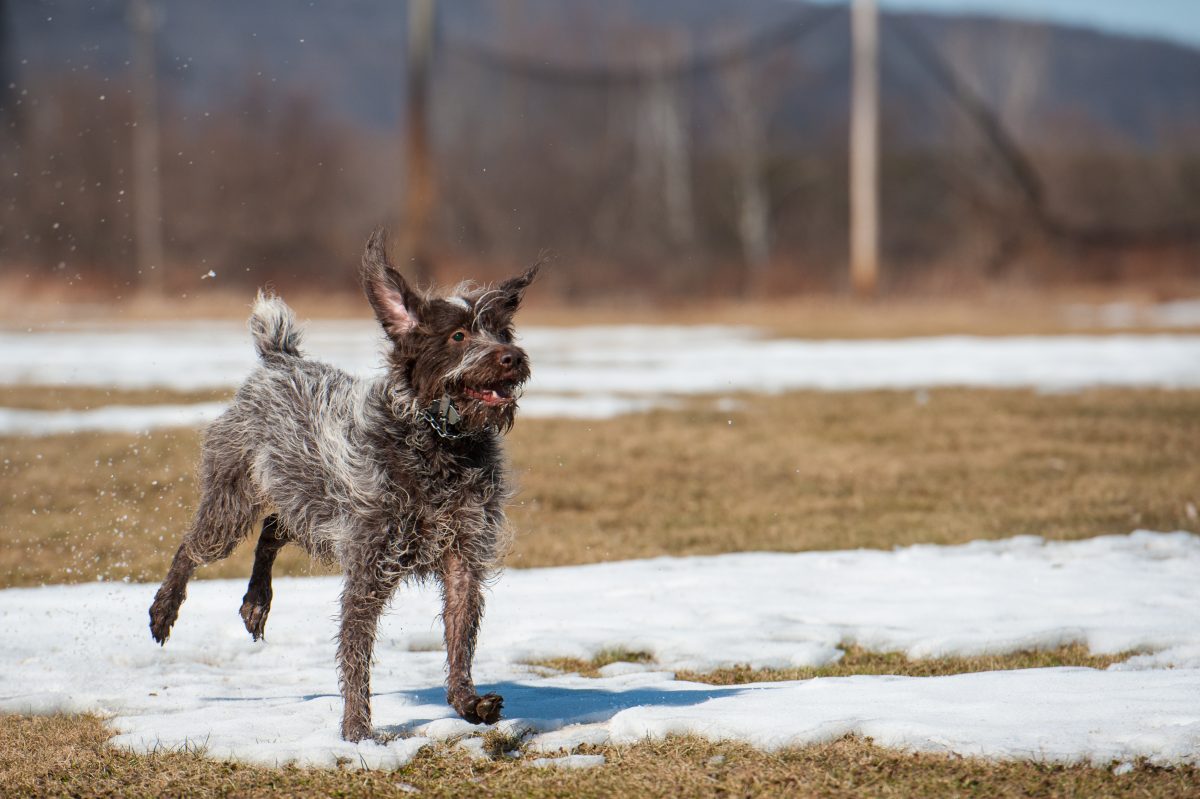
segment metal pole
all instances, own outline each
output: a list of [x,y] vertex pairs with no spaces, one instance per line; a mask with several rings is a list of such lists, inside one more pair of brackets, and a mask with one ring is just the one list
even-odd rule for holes
[[430,233],[434,199],[434,184],[430,150],[429,121],[430,89],[435,17],[435,0],[408,0],[408,25],[405,124],[406,172],[403,234],[402,241],[417,281],[428,284],[433,278],[433,261]]
[[155,48],[156,10],[149,0],[129,0],[128,13],[133,39],[133,54],[134,126],[132,134],[132,165],[135,245],[137,266],[142,286],[152,292],[161,294],[165,287],[165,270],[162,234],[161,193],[159,163],[159,132]]
[[877,289],[879,250],[878,104],[878,16],[876,0],[853,0],[852,18],[853,71],[850,149],[850,254],[851,280],[855,293],[861,296],[872,296]]

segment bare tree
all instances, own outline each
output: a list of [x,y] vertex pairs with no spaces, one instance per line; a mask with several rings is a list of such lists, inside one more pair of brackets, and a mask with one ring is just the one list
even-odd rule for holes
[[735,225],[743,259],[748,273],[744,286],[749,293],[761,290],[771,255],[771,229],[770,200],[766,177],[768,104],[771,98],[767,88],[758,80],[759,76],[752,62],[729,64],[723,69],[720,83],[724,104],[728,146],[732,167],[735,210]]
[[435,0],[408,0],[408,24],[405,123],[406,170],[405,174],[403,246],[418,281],[428,284],[432,278],[433,270],[430,236],[434,201],[434,180],[430,141],[430,116],[432,67],[436,6]]
[[129,0],[128,13],[133,39],[133,57],[132,61],[135,111],[133,138],[133,171],[136,258],[141,284],[154,293],[163,293],[166,279],[162,233],[161,184],[159,157],[159,121],[155,39],[159,13],[150,0]]
[[[654,74],[638,88],[639,100],[635,114],[635,158],[634,179],[644,206],[659,209],[665,218],[667,237],[673,245],[691,244],[695,235],[695,227],[692,194],[691,161],[687,87],[682,81],[661,71]],[[661,49],[659,55],[664,65],[679,61],[678,46]],[[673,46],[681,37],[671,36]]]

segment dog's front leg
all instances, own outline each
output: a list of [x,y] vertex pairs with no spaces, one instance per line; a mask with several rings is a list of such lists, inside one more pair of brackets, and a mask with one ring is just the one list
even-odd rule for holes
[[370,683],[370,669],[378,621],[396,585],[395,581],[382,579],[371,563],[362,565],[347,573],[341,599],[341,624],[339,633],[338,662],[341,691],[345,702],[341,736],[347,741],[358,741],[371,736]]
[[458,553],[451,551],[444,560],[442,577],[444,607],[443,614],[448,670],[447,698],[449,703],[463,718],[472,723],[493,724],[499,720],[503,702],[502,697],[494,693],[478,696],[471,675],[471,666],[483,608],[481,577]]

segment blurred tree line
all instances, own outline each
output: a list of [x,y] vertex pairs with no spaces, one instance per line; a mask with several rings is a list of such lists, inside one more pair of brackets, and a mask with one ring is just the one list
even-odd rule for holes
[[[780,14],[759,26],[725,23],[701,40],[680,27],[630,18],[605,28],[522,17],[479,34],[441,29],[433,88],[437,268],[442,278],[497,275],[547,249],[559,258],[551,284],[567,301],[607,295],[747,295],[841,288],[847,259],[846,40],[843,10]],[[884,25],[882,191],[884,282],[892,290],[962,287],[995,280],[1155,279],[1197,275],[1200,253],[1200,123],[1193,98],[1144,136],[1126,119],[1102,125],[1064,98],[1070,40],[1050,26],[1004,24],[987,30],[889,14]],[[162,224],[170,288],[189,285],[211,269],[222,282],[350,288],[359,249],[369,228],[398,219],[404,174],[399,134],[332,113],[317,93],[279,85],[251,67],[238,86],[200,104],[165,85],[160,96]],[[15,69],[6,50],[0,150],[0,263],[5,274],[111,292],[138,285],[131,199],[132,80],[126,71]],[[1172,56],[1200,82],[1200,52]]]

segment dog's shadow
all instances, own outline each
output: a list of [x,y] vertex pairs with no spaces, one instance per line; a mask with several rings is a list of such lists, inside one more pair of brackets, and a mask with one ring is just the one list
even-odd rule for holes
[[[623,690],[607,690],[531,685],[513,682],[504,682],[477,686],[479,693],[496,692],[504,697],[504,718],[525,722],[537,730],[551,730],[574,724],[604,723],[622,711],[640,706],[677,707],[696,705],[717,697],[733,696],[745,689],[718,688],[667,690],[640,687]],[[445,687],[439,686],[413,691],[400,691],[389,694],[416,706],[445,706]],[[381,732],[399,736],[410,736],[425,724],[437,720],[437,717],[414,719],[402,723],[377,727]],[[454,718],[453,711],[447,707],[447,715],[439,718]]]

